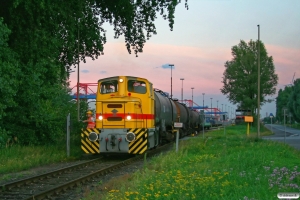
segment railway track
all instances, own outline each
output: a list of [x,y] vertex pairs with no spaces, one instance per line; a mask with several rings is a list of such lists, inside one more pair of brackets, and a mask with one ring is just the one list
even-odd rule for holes
[[[36,200],[43,199],[55,199],[66,192],[72,190],[85,183],[93,181],[93,180],[106,175],[124,166],[129,165],[139,160],[145,158],[141,155],[129,159],[118,161],[106,160],[102,158],[95,159],[87,162],[75,165],[68,167],[43,174],[24,179],[6,184],[0,185],[0,200],[9,200],[22,199],[27,200],[32,199]],[[171,143],[155,149],[147,153],[147,156],[151,156],[161,152],[166,149],[171,147],[172,143]]]

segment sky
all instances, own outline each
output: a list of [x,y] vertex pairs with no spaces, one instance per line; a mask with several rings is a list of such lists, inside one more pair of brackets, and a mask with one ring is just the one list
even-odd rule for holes
[[[125,45],[124,36],[114,40],[113,28],[108,24],[103,25],[107,32],[107,42],[104,46],[104,55],[93,61],[88,59],[86,63],[80,63],[79,83],[96,83],[100,79],[115,76],[126,75],[147,78],[157,88],[171,94],[171,72],[172,74],[172,93],[174,98],[181,99],[181,88],[183,84],[183,99],[191,100],[193,95],[193,101],[200,106],[203,104],[203,92],[204,94],[204,105],[215,107],[227,112],[231,111],[229,117],[233,117],[233,111],[237,105],[233,105],[220,91],[223,85],[221,81],[225,70],[224,63],[232,59],[231,48],[239,44],[242,39],[246,42],[258,39],[258,25],[260,25],[260,39],[264,44],[269,56],[273,57],[275,72],[279,77],[276,94],[267,98],[275,99],[279,89],[283,89],[286,85],[291,84],[293,79],[300,78],[300,0],[188,0],[189,10],[184,7],[184,0],[175,9],[175,22],[173,31],[171,32],[167,22],[158,14],[155,23],[157,30],[157,35],[152,36],[145,44],[143,52],[137,56],[128,53]],[[260,112],[262,118],[272,113],[276,116],[276,106],[275,102],[263,104]],[[75,86],[77,82],[77,68],[70,76],[71,86]],[[174,68],[167,67],[173,63]],[[183,82],[179,78],[184,78]],[[92,88],[96,93],[96,88]]]

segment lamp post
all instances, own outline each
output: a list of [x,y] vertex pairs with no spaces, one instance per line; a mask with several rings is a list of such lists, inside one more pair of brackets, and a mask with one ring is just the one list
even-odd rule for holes
[[205,93],[202,93],[203,97],[203,140],[204,138],[204,131],[205,119],[204,106],[204,97]]
[[286,141],[286,110],[288,109],[284,108],[283,111],[284,109],[284,144]]
[[171,68],[171,99],[172,97],[172,69],[174,65],[175,64],[169,64],[169,65]]
[[180,79],[182,82],[181,95],[181,101],[183,104],[183,82],[184,78],[180,78]]
[[221,104],[222,106],[222,121],[224,121],[224,117],[223,108],[223,104]]
[[272,128],[272,120],[273,116],[270,116],[271,120],[271,133],[273,133]]
[[211,100],[211,119],[212,117],[212,99],[214,98],[210,98]]
[[79,94],[79,61],[80,63],[79,54],[79,25],[80,19],[78,19],[78,45],[77,49],[78,59],[77,76],[77,109],[78,113],[77,111],[78,117],[78,121],[80,121],[80,109]]
[[227,118],[227,111],[226,107],[227,105],[225,103],[225,121]]
[[194,87],[190,88],[192,89],[192,109],[193,107],[193,103],[194,105],[193,98],[193,91]]
[[258,26],[258,82],[257,80],[258,85],[257,104],[257,137],[260,137],[260,25],[256,25]]
[[217,111],[218,109],[218,99],[217,101]]

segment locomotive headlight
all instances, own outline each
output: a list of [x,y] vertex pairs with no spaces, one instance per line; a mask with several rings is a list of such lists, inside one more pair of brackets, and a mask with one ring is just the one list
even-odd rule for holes
[[131,120],[131,116],[129,114],[126,118],[127,120]]
[[103,120],[103,116],[101,114],[98,118],[99,120]]
[[120,84],[121,83],[124,81],[121,77],[119,80]]
[[135,134],[133,132],[129,132],[126,134],[126,138],[125,138],[127,142],[131,142],[135,140],[136,138]]
[[98,134],[94,132],[91,132],[88,137],[91,142],[96,142],[94,141],[98,140]]

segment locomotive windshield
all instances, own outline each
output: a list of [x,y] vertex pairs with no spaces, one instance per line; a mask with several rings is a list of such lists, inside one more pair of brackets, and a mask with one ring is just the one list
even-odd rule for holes
[[119,91],[118,90],[118,81],[116,80],[108,80],[110,81],[105,81],[101,83],[100,88],[100,93],[103,94],[111,93]]
[[128,87],[128,92],[130,92],[144,94],[147,92],[146,85],[147,84],[143,81],[132,80],[128,80],[127,89]]

